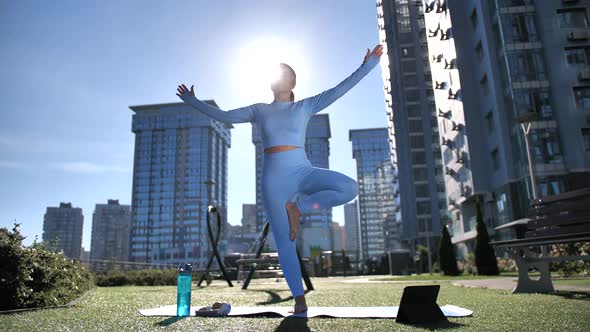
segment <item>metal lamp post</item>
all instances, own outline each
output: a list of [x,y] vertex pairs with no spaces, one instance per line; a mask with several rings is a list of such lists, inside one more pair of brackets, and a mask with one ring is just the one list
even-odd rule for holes
[[[532,155],[529,142],[529,135],[531,127],[531,122],[537,118],[536,114],[529,112],[528,114],[524,114],[515,118],[515,119],[520,125],[524,135],[525,145],[527,156],[529,169],[529,173],[531,185],[531,189],[532,197],[533,201],[538,198],[536,187],[537,189],[536,182],[534,172],[534,164],[532,160]],[[541,248],[543,255],[547,254],[548,247],[544,244]]]
[[533,200],[537,199],[537,189],[535,177],[534,172],[534,165],[532,159],[532,154],[530,148],[529,139],[529,135],[531,127],[531,121],[536,119],[536,114],[530,113],[514,118],[520,125],[524,135],[525,145],[527,156],[529,169],[530,183],[531,181],[532,196]]

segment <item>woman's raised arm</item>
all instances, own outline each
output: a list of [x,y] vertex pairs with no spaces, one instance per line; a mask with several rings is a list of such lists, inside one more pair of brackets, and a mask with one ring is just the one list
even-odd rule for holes
[[204,102],[196,98],[194,94],[193,84],[190,91],[183,83],[178,88],[178,93],[175,94],[184,101],[196,109],[221,122],[228,123],[242,123],[249,122],[253,123],[255,118],[255,104],[244,107],[226,111],[220,109]]
[[347,92],[353,87],[373,69],[379,62],[382,52],[382,45],[377,45],[370,54],[368,49],[363,62],[357,70],[334,87],[314,96],[304,99],[309,105],[307,109],[311,113],[310,115],[317,113],[330,105]]

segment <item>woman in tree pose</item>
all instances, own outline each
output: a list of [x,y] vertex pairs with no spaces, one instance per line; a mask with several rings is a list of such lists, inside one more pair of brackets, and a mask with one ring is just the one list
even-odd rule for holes
[[361,65],[349,76],[334,87],[316,95],[295,102],[292,89],[296,86],[296,76],[294,70],[286,64],[280,63],[281,77],[269,85],[275,97],[273,103],[259,103],[236,109],[224,111],[210,105],[196,98],[192,85],[190,90],[183,84],[179,85],[176,95],[196,109],[219,121],[226,123],[251,123],[259,126],[264,150],[261,181],[263,205],[268,217],[278,250],[279,261],[288,285],[295,300],[294,313],[307,311],[300,267],[296,251],[295,239],[299,228],[299,219],[301,214],[341,205],[353,200],[358,195],[358,185],[355,180],[341,173],[327,169],[312,166],[305,153],[305,137],[307,124],[310,118],[334,102],[352,88],[377,65],[383,52],[382,45],[377,45],[372,52],[368,49]]

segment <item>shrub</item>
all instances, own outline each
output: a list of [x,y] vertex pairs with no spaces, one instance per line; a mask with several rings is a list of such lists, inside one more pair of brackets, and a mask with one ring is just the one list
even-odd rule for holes
[[514,260],[509,258],[498,258],[497,260],[498,264],[498,268],[500,272],[516,272],[517,268]]
[[[561,276],[584,275],[590,275],[590,262],[579,260],[576,261],[550,262],[551,271],[555,271]],[[585,256],[590,255],[590,243],[586,242],[581,243],[573,243],[559,244],[550,246],[549,256],[576,256],[580,255]]]
[[477,273],[481,275],[497,275],[499,274],[497,262],[493,247],[489,244],[489,237],[486,226],[483,220],[480,201],[477,201],[476,208],[477,217],[476,218],[477,224],[476,228],[477,232],[475,248],[475,262],[477,269]]
[[451,238],[446,225],[442,225],[441,239],[439,243],[439,254],[440,270],[444,275],[448,275],[455,276],[459,274],[459,270],[457,266],[457,262],[455,254],[454,246],[451,241]]
[[417,273],[424,273],[428,271],[429,270],[428,261],[428,248],[423,245],[419,244],[417,245],[416,246],[416,250],[414,258],[415,266],[416,264]]
[[[147,270],[127,271],[116,270],[101,272],[96,272],[95,277],[97,286],[119,286],[128,285],[147,286],[170,285],[177,285],[177,271],[173,269],[166,270],[150,269]],[[193,272],[193,281],[198,281],[200,277],[200,272]]]
[[0,297],[0,310],[61,305],[73,300],[89,289],[93,287],[93,281],[92,274],[78,262],[67,258],[62,251],[58,253],[49,250],[44,243],[35,242],[29,247],[24,247],[21,242],[25,237],[20,234],[20,224],[16,223],[11,232],[6,228],[0,228],[0,293],[4,295]]

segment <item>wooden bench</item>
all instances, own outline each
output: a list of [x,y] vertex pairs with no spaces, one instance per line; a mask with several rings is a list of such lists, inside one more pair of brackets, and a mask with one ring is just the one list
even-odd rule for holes
[[254,276],[261,278],[275,277],[278,282],[283,275],[278,258],[277,253],[265,253],[260,255],[257,259],[255,254],[244,254],[240,255],[240,259],[236,260],[238,266],[238,271],[237,282],[244,281],[252,266],[254,269]]
[[[554,289],[549,268],[549,261],[590,260],[590,255],[578,256],[547,256],[544,246],[548,245],[590,241],[590,188],[586,188],[555,195],[542,197],[533,201],[526,218],[504,225],[495,228],[496,230],[512,228],[516,239],[490,242],[493,246],[507,248],[511,256],[515,261],[518,271],[518,285],[513,289],[513,293],[530,293],[537,292],[542,293],[553,292]],[[540,277],[537,281],[530,278],[529,272],[530,267],[537,269],[540,273]]]

